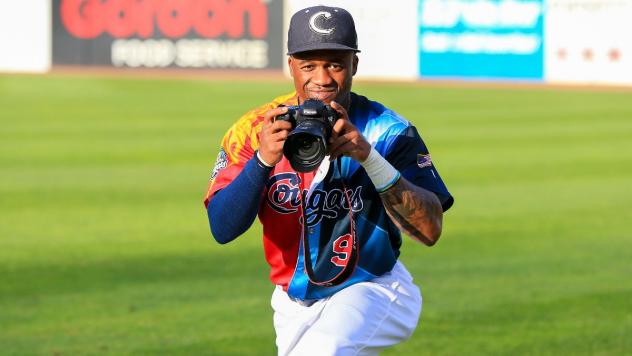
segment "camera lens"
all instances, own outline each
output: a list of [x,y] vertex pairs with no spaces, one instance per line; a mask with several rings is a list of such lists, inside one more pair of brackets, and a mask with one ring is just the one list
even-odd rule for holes
[[284,145],[284,154],[289,161],[293,169],[299,172],[310,172],[316,169],[325,157],[326,153],[326,146],[322,133],[312,127],[308,129],[299,126],[288,137]]
[[296,154],[304,160],[309,161],[313,160],[317,158],[319,153],[319,143],[317,137],[304,134],[299,134],[296,139],[297,150]]

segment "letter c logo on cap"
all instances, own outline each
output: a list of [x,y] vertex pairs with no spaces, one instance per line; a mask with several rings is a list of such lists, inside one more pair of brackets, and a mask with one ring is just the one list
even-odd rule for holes
[[323,18],[328,19],[332,17],[331,13],[325,11],[321,11],[316,13],[310,18],[309,22],[309,26],[311,30],[315,32],[320,34],[325,35],[331,34],[334,30],[334,28],[329,28],[325,29],[321,28],[316,25],[316,19],[320,17],[325,17]]

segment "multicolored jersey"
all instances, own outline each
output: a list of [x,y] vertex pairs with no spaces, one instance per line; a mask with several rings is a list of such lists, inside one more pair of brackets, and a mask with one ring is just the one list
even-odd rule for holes
[[[386,212],[379,195],[364,169],[354,160],[348,157],[330,161],[326,159],[317,172],[296,173],[284,157],[270,173],[258,215],[263,227],[263,242],[265,257],[271,268],[270,278],[273,283],[282,286],[291,297],[304,300],[325,298],[352,284],[373,279],[391,270],[400,254],[401,234]],[[378,152],[384,157],[409,181],[437,194],[445,211],[452,205],[453,199],[436,170],[428,150],[414,126],[396,113],[379,103],[352,93],[349,114],[350,120]],[[229,129],[222,142],[222,147],[212,174],[205,200],[207,205],[215,193],[228,185],[242,170],[246,162],[252,158],[259,146],[259,137],[265,112],[280,105],[298,105],[296,93],[276,98],[271,102],[247,113]],[[326,287],[311,283],[305,271],[302,233],[307,234],[313,270],[318,280],[329,280],[338,274],[350,255],[351,218],[354,222],[359,254],[357,265],[351,276],[340,285]]]

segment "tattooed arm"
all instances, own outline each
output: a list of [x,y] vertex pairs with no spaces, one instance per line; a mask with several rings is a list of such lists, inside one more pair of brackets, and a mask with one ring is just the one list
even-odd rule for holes
[[333,128],[330,143],[330,155],[333,159],[341,155],[349,156],[359,162],[363,167],[379,193],[388,215],[400,230],[428,246],[434,245],[438,240],[442,230],[443,209],[439,198],[432,192],[416,185],[405,179],[389,162],[373,149],[366,139],[348,119],[347,111],[341,106],[332,101],[332,107],[340,113],[341,119],[337,121]]
[[442,224],[443,210],[440,202],[438,198],[434,193],[413,184],[404,178],[402,176],[393,186],[380,194],[382,200],[388,214],[399,229],[412,237],[428,246],[434,245],[438,240],[442,230]]

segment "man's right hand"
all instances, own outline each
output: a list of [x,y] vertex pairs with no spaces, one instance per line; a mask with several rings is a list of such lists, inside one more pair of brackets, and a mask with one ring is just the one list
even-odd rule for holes
[[286,121],[275,121],[275,117],[287,113],[287,107],[279,107],[267,111],[264,115],[264,119],[259,141],[260,139],[259,153],[262,160],[273,166],[277,164],[283,158],[283,146],[286,139],[292,128],[291,123]]

